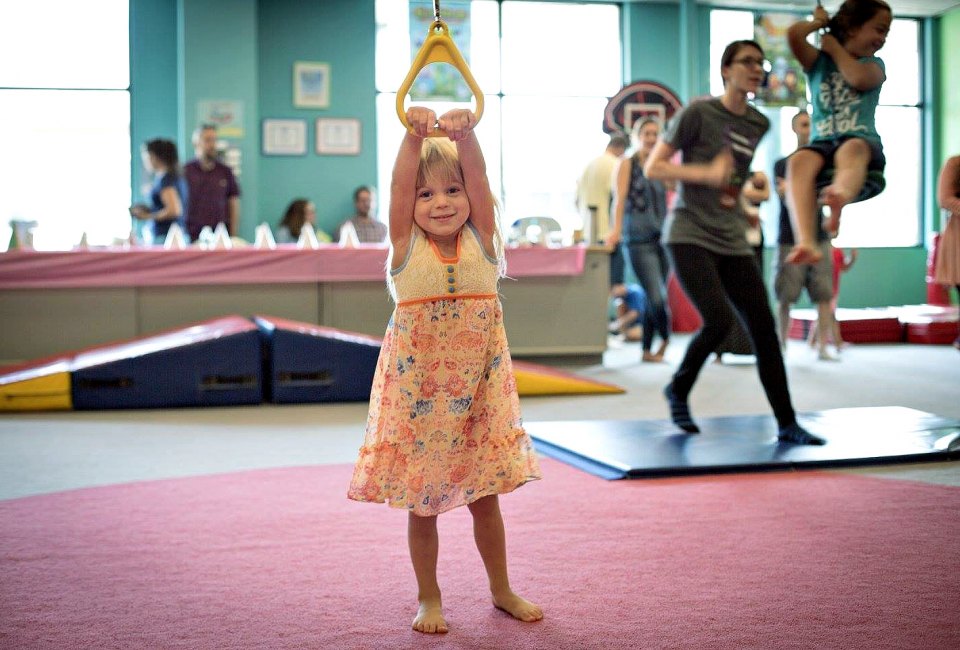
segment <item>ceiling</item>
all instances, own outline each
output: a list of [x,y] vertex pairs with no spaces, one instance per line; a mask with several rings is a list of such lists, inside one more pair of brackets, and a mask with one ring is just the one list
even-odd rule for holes
[[[778,10],[795,12],[804,11],[812,12],[815,5],[815,0],[697,0],[698,4],[708,4],[714,6],[741,9],[757,9],[765,11],[774,11]],[[937,16],[960,6],[960,0],[885,0],[891,5],[895,17],[918,17]],[[840,4],[842,0],[825,0],[824,6],[832,13]],[[664,0],[626,0],[630,2],[661,2]]]

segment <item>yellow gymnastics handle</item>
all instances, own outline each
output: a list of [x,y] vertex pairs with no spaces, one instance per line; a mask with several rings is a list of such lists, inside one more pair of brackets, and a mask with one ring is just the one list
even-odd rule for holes
[[[483,95],[468,66],[449,34],[449,30],[445,22],[437,19],[430,27],[427,37],[416,56],[406,77],[397,94],[396,109],[399,119],[409,132],[414,133],[414,129],[407,121],[404,101],[419,72],[428,64],[438,62],[448,63],[454,66],[463,76],[474,96],[476,106],[474,114],[478,122],[481,118],[484,106]],[[444,132],[435,127],[428,137],[436,137],[447,136]]]

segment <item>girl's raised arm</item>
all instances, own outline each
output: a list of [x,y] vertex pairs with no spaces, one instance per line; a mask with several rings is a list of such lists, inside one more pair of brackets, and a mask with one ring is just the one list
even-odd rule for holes
[[493,238],[496,231],[496,221],[495,206],[486,171],[485,161],[474,131],[477,122],[476,117],[471,111],[464,109],[455,109],[444,114],[439,121],[439,126],[456,144],[464,181],[464,185],[471,211],[470,220],[482,237],[485,246],[489,243],[488,250],[492,247]]
[[788,45],[804,70],[810,70],[819,55],[819,50],[807,41],[807,35],[826,27],[829,21],[829,15],[821,5],[814,10],[813,20],[809,21],[802,20],[795,23],[788,28]]
[[407,120],[417,133],[406,132],[399,149],[392,173],[389,215],[389,230],[393,251],[393,259],[397,261],[404,260],[412,232],[414,208],[416,197],[416,182],[419,168],[421,151],[423,140],[428,130],[432,129],[436,121],[434,112],[420,107],[411,107],[407,113]]

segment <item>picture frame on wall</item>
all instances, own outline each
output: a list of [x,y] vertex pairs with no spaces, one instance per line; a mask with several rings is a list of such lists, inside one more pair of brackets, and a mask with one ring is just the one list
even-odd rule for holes
[[328,108],[330,101],[330,67],[328,63],[299,61],[294,63],[293,74],[293,103],[295,108]]
[[353,118],[317,118],[316,123],[316,152],[321,155],[358,155],[361,150],[361,123],[359,119]]
[[307,121],[302,119],[264,119],[262,126],[262,154],[267,155],[294,156],[307,155]]

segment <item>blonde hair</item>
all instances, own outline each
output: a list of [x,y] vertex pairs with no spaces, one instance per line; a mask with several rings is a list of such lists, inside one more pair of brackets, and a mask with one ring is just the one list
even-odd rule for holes
[[[454,180],[461,184],[465,185],[457,147],[449,138],[435,138],[424,138],[421,149],[416,181],[416,187],[422,187],[430,181],[445,181]],[[503,237],[500,222],[500,207],[496,197],[491,194],[490,198],[494,206],[494,220],[495,226],[493,242],[501,277],[505,275],[506,267]]]

